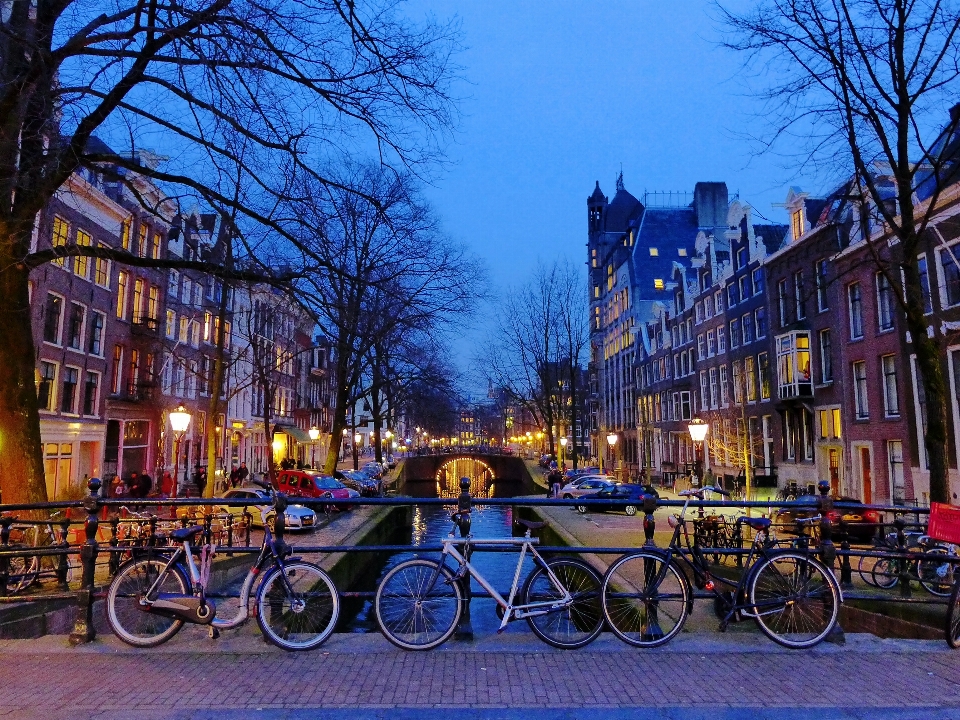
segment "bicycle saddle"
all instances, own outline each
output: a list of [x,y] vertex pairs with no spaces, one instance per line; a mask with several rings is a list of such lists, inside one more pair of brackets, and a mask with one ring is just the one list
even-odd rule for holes
[[547,522],[542,522],[532,521],[521,519],[516,519],[516,524],[524,527],[530,530],[535,530],[543,528],[547,526]]
[[203,531],[203,526],[199,525],[195,525],[190,527],[176,529],[169,534],[170,539],[180,542],[188,540],[198,533]]
[[739,524],[746,524],[755,530],[767,530],[771,525],[773,521],[769,518],[756,518],[741,516],[736,519]]

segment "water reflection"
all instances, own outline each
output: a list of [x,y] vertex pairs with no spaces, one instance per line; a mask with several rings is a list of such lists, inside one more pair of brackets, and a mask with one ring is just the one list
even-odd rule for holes
[[470,492],[473,497],[484,498],[493,496],[495,475],[491,467],[480,459],[465,457],[457,457],[442,464],[436,473],[437,489],[437,497],[454,498],[461,494],[460,479],[464,477],[471,478]]

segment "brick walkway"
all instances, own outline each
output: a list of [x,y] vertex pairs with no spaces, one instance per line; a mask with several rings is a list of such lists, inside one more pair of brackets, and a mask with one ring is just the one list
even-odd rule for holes
[[109,635],[83,648],[68,648],[63,637],[0,642],[0,716],[28,720],[43,718],[285,718],[334,717],[343,719],[498,718],[505,720],[605,720],[611,718],[663,719],[682,717],[739,720],[750,718],[897,718],[960,718],[960,653],[949,650],[943,642],[883,640],[852,634],[845,646],[823,645],[811,651],[790,652],[758,636],[682,636],[664,648],[649,652],[633,650],[606,635],[581,651],[555,651],[526,633],[482,638],[472,643],[451,642],[432,652],[412,653],[396,650],[378,635],[335,635],[324,647],[309,653],[287,653],[264,644],[253,625],[210,642],[198,628],[188,628],[164,647],[143,651],[125,647]]

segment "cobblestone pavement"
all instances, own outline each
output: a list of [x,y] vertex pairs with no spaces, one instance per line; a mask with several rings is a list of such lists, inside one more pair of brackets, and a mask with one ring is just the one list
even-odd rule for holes
[[76,718],[159,720],[194,718],[313,718],[414,720],[438,718],[524,720],[578,720],[696,718],[719,720],[829,718],[941,720],[960,718],[960,655],[941,642],[884,640],[851,634],[845,646],[822,645],[812,651],[792,652],[752,636],[681,637],[659,651],[638,652],[607,636],[579,651],[555,651],[526,633],[487,637],[470,643],[451,642],[432,652],[412,653],[395,649],[378,635],[336,635],[321,648],[309,653],[288,653],[264,644],[253,625],[212,642],[197,628],[188,628],[167,645],[151,650],[130,649],[108,636],[81,648],[69,648],[63,636],[27,641],[0,641],[0,717],[23,719]]

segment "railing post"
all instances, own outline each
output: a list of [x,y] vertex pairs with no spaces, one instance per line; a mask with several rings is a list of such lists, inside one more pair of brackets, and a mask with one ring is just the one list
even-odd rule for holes
[[204,527],[203,534],[205,544],[212,544],[212,514],[206,513],[204,516],[203,529]]
[[157,530],[158,518],[155,516],[151,516],[149,519],[150,536],[147,542],[149,547],[156,547],[158,539],[157,536]]
[[[470,479],[463,476],[460,480],[461,493],[458,498],[457,522],[460,536],[464,538],[469,536],[472,523],[471,515],[472,511],[472,498],[470,494]],[[464,599],[464,608],[454,637],[459,640],[472,640],[474,636],[470,614],[471,602],[470,576],[467,572],[464,577],[458,580]],[[470,561],[471,549],[467,545],[464,549],[464,557]]]
[[119,547],[119,532],[120,520],[119,515],[114,514],[110,516],[111,537],[109,542],[112,550],[108,563],[109,572],[111,577],[116,574],[120,563],[120,556],[116,549]]
[[[10,549],[9,539],[11,532],[11,526],[16,519],[11,516],[0,517],[0,550],[6,551]],[[0,556],[0,593],[6,596],[9,577],[10,558],[7,554]]]
[[97,539],[100,480],[92,477],[88,482],[89,495],[83,500],[83,506],[88,514],[84,524],[85,540],[80,549],[80,557],[82,565],[82,574],[81,587],[77,594],[77,614],[73,631],[69,637],[70,645],[76,645],[92,641],[96,636],[93,624],[93,607],[95,591],[95,572],[98,547]]
[[[232,548],[234,540],[233,531],[233,513],[228,511],[225,520],[226,524],[227,542],[228,546]],[[228,553],[228,557],[232,557],[232,553]]]
[[843,587],[852,587],[852,570],[851,561],[849,553],[850,549],[849,534],[849,526],[842,513],[839,522],[843,539],[841,542],[841,549],[843,552],[843,556],[841,560],[841,575],[840,582]]
[[830,488],[830,482],[821,480],[818,485],[820,495],[818,502],[820,516],[820,554],[822,562],[832,571],[836,560],[836,550],[832,538],[832,521],[830,515],[833,511],[833,498],[828,495]]
[[658,496],[651,493],[643,495],[643,509],[644,515],[643,526],[643,530],[645,538],[644,546],[649,547],[655,547],[655,520],[654,513],[657,507],[658,501]]
[[896,530],[898,551],[903,557],[898,558],[898,578],[901,597],[910,597],[912,593],[910,585],[909,562],[905,556],[908,551],[904,529],[906,522],[902,514],[898,514],[895,518],[894,523]]
[[68,579],[68,574],[69,564],[68,559],[69,543],[68,539],[70,520],[65,516],[59,523],[59,541],[58,546],[62,553],[57,558],[57,566],[56,573],[58,584],[61,590],[66,590],[69,588]]
[[244,525],[244,543],[245,547],[250,547],[252,516],[247,507],[244,507],[243,513]]

